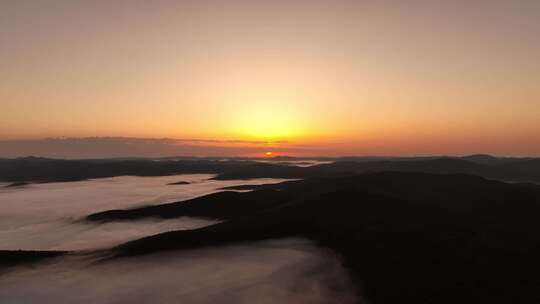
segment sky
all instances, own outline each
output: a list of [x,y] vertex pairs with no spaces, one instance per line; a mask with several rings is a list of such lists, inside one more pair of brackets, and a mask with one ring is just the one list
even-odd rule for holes
[[21,156],[35,153],[27,147],[53,141],[59,152],[76,140],[103,141],[150,140],[159,139],[174,143],[175,149],[156,150],[155,154],[256,155],[269,151],[285,155],[410,155],[490,153],[498,155],[540,156],[540,0],[375,1],[329,0],[278,0],[92,1],[46,0],[22,1],[0,0],[0,147],[11,151],[0,156]]

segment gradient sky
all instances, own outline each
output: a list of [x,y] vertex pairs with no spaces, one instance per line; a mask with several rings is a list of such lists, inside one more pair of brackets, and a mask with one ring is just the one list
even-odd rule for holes
[[540,0],[421,1],[320,1],[314,0],[144,1],[0,0],[0,141],[30,140],[48,137],[118,136],[140,138],[172,138],[223,141],[283,141],[259,147],[253,143],[235,142],[235,146],[251,146],[249,153],[273,149],[283,154],[372,155],[408,155],[490,153],[501,155],[540,155]]

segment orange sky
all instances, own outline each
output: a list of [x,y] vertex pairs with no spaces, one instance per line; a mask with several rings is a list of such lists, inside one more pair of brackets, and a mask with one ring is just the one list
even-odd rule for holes
[[254,0],[204,1],[88,1],[51,0],[47,1],[4,1],[0,5],[0,140],[33,139],[48,137],[118,136],[144,138],[186,138],[230,140],[288,141],[279,145],[260,147],[262,154],[269,147],[287,154],[365,155],[401,155],[491,153],[505,155],[540,155],[540,1],[509,1],[488,0],[468,1],[319,1],[315,0],[267,1]]

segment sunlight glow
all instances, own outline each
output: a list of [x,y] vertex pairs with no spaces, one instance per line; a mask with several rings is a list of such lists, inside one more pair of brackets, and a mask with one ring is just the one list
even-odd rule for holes
[[235,115],[233,120],[230,125],[230,132],[239,137],[270,141],[287,140],[294,138],[302,137],[305,133],[303,129],[303,114],[300,112],[282,103],[270,102],[261,102],[261,103],[249,105],[238,111]]

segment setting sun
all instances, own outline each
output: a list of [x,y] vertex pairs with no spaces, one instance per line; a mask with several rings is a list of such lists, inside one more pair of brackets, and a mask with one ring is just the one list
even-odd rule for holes
[[273,155],[273,153],[269,151],[264,154],[269,157]]

